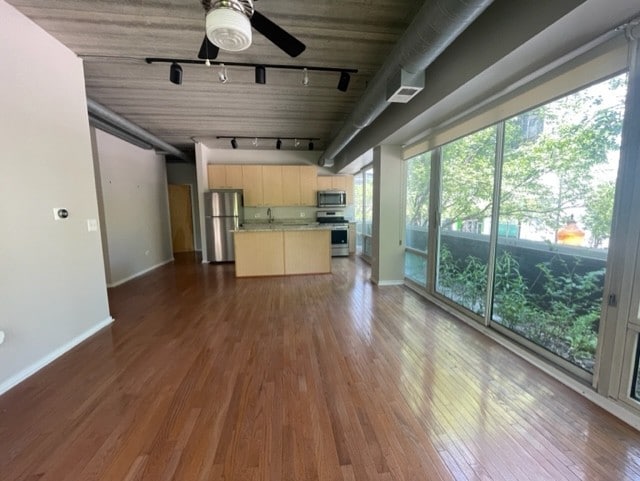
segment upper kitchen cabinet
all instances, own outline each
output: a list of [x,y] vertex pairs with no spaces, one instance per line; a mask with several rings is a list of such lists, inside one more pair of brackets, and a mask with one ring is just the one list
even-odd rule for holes
[[246,206],[260,206],[264,205],[263,188],[263,173],[262,166],[258,165],[242,165],[242,173],[244,204]]
[[317,168],[314,166],[300,166],[300,205],[305,206],[310,206],[315,207],[317,203],[316,191],[318,190],[317,181],[318,178],[317,173]]
[[301,167],[297,166],[282,166],[282,190],[283,204],[289,206],[297,206],[301,205]]
[[317,179],[317,190],[321,191],[324,190],[330,190],[333,188],[332,185],[332,180],[333,176],[318,176]]
[[262,166],[263,196],[263,205],[270,206],[276,206],[289,205],[284,203],[283,196],[283,183],[282,166]]
[[208,185],[210,189],[229,188],[239,189],[243,188],[242,169],[241,165],[212,164],[207,165]]

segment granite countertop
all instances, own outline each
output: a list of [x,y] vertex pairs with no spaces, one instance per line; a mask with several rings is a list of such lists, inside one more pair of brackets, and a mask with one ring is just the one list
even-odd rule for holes
[[283,231],[306,230],[330,230],[332,225],[324,225],[317,222],[307,222],[293,221],[289,222],[275,221],[272,223],[259,223],[249,222],[231,232],[245,232],[268,231]]

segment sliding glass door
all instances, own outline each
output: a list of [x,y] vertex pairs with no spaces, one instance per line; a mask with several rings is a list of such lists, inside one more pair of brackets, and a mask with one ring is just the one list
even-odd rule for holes
[[440,218],[435,291],[458,305],[483,317],[487,308],[486,304],[488,275],[488,268],[493,201],[494,168],[496,156],[496,127],[492,126],[483,130],[445,145],[441,149],[441,179],[439,212]]
[[405,263],[404,267],[405,277],[421,286],[426,287],[427,273],[427,253],[429,222],[429,208],[431,165],[431,152],[415,156],[407,161],[406,168],[405,228],[405,252],[404,257]]

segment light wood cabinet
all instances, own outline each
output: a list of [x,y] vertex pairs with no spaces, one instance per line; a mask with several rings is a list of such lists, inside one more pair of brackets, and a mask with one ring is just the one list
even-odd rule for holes
[[300,204],[304,206],[310,206],[315,207],[317,204],[317,198],[316,193],[318,189],[317,184],[317,168],[314,166],[300,166]]
[[282,189],[283,205],[288,206],[297,206],[301,205],[301,167],[297,166],[282,166]]
[[283,199],[282,166],[262,166],[263,196],[263,205],[268,206],[283,206]]
[[207,167],[208,185],[209,189],[224,188],[226,187],[226,174],[224,165],[220,165],[208,164]]
[[356,223],[354,222],[350,222],[348,228],[348,250],[349,254],[354,254],[356,250]]
[[235,263],[236,277],[281,275],[284,275],[284,266],[283,231],[268,232],[262,231],[253,232],[249,231],[247,232],[234,232]]
[[243,188],[243,182],[242,165],[225,165],[225,173],[227,185],[231,188],[235,188],[239,189]]
[[280,230],[276,231],[240,231],[234,233],[235,261],[236,277],[244,277],[327,273],[331,273],[331,232],[327,230]]
[[[317,176],[317,168],[312,165],[305,166],[241,165],[217,164],[207,165],[209,188],[240,188],[244,190],[244,205],[250,207],[271,206],[304,206],[315,207],[317,203],[316,190],[328,190],[333,189],[346,190],[348,202],[352,197],[353,187],[351,176]],[[349,194],[349,179],[351,183],[351,194]]]
[[242,165],[242,186],[244,193],[244,205],[252,207],[260,206],[264,205],[263,190],[263,173],[262,166],[258,165]]
[[311,230],[307,231],[284,231],[284,270],[286,275],[299,274],[322,273],[329,273],[331,270],[331,246],[330,231],[326,230]]
[[318,191],[325,190],[330,190],[333,188],[332,185],[332,176],[318,176],[317,179],[317,189]]
[[336,175],[338,176],[332,176],[330,177],[331,181],[331,189],[345,191],[346,184],[345,177],[340,175],[340,176]]
[[239,189],[243,188],[242,171],[242,166],[238,165],[216,164],[208,164],[207,168],[208,182],[209,189],[227,188],[225,189]]
[[345,177],[345,188],[347,199],[347,204],[349,205],[353,205],[354,203],[354,178],[352,175],[343,176]]

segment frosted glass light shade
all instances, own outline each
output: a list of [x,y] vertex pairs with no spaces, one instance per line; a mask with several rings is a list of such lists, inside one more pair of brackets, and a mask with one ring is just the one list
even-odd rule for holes
[[209,40],[215,45],[224,50],[233,51],[240,51],[246,49],[251,45],[252,37],[251,24],[249,20],[243,13],[227,8],[215,8],[206,15],[206,34]]

